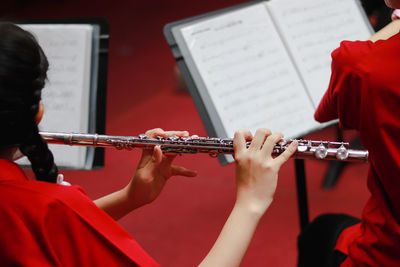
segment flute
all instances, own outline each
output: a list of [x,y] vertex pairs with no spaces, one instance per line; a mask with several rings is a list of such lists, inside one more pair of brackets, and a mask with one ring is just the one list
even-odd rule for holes
[[[94,134],[71,133],[49,132],[40,132],[40,134],[48,143],[55,144],[72,145],[96,147],[114,147],[120,150],[131,150],[135,148],[152,149],[156,146],[159,145],[164,153],[169,154],[179,154],[177,155],[187,154],[206,153],[213,157],[217,157],[221,154],[234,154],[233,143],[233,139],[225,138],[201,137],[178,137],[176,136],[149,138],[144,134],[136,136],[118,136]],[[349,143],[344,142],[317,141],[298,139],[290,139],[288,140],[283,140],[275,145],[272,152],[273,157],[281,154],[288,146],[292,142],[296,140],[299,146],[293,156],[296,158],[310,159],[331,160],[354,162],[368,162],[368,151],[362,150],[350,149]],[[252,143],[248,141],[246,145],[248,146]]]

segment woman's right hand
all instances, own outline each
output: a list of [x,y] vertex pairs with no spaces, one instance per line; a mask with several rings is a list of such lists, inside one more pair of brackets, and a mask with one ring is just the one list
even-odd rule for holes
[[[234,155],[236,163],[236,176],[237,190],[236,203],[219,236],[213,247],[201,263],[200,266],[239,266],[251,241],[257,226],[261,218],[271,203],[274,195],[277,183],[278,172],[283,163],[287,161],[297,148],[297,142],[293,142],[282,154],[275,158],[272,157],[273,146],[282,139],[282,134],[271,134],[271,131],[267,129],[258,129],[253,139],[250,131],[240,130],[235,133],[234,142]],[[252,141],[248,149],[246,146],[246,141]]]
[[[269,129],[258,129],[253,137],[250,131],[246,130],[240,130],[235,133],[234,140],[234,155],[236,163],[236,177],[237,189],[236,204],[250,211],[255,214],[263,215],[271,203],[276,189],[279,169],[297,150],[297,142],[292,142],[284,152],[274,159],[271,155],[275,144],[282,140],[283,135],[278,133],[272,134]],[[250,147],[246,148],[246,141],[251,141]]]

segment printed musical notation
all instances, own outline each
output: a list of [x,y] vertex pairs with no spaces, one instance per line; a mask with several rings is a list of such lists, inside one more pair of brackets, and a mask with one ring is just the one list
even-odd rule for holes
[[[188,84],[208,131],[220,137],[231,137],[236,129],[249,129],[254,132],[257,128],[264,127],[281,132],[288,138],[295,138],[320,129],[332,123],[320,124],[315,121],[313,115],[320,99],[328,87],[330,77],[331,53],[344,40],[366,40],[372,31],[358,0],[268,0],[240,5],[172,24],[170,29],[176,45],[171,46],[179,63],[183,63],[193,82]],[[226,159],[227,163],[233,159]]]
[[[32,33],[37,39],[47,57],[49,62],[48,79],[45,87],[42,93],[42,103],[44,106],[45,114],[39,128],[55,131],[78,132],[87,132],[89,123],[89,102],[91,69],[93,28],[91,25],[65,24],[26,24],[20,26]],[[59,165],[82,168],[85,161],[86,152],[86,148],[71,148],[67,149],[54,145],[50,147]]]
[[[84,131],[83,127],[87,127],[88,122],[83,115],[88,113],[90,82],[91,45],[92,29],[90,25],[27,25],[23,26],[37,36],[39,42],[49,60],[48,80],[45,88],[42,94],[42,101],[45,107],[45,112],[52,116],[44,116],[41,126],[50,129],[72,131]],[[82,120],[80,124],[77,120]]]
[[[235,130],[243,128],[254,131],[261,127],[267,127],[294,137],[308,129],[314,122],[312,118],[313,108],[289,56],[269,15],[265,5],[263,3],[189,26],[182,29],[182,34],[199,72],[206,86],[209,95],[215,106],[228,136],[232,137]],[[290,120],[281,119],[284,114],[295,117],[298,125],[294,125]]]
[[293,0],[283,0],[275,1],[271,0],[269,4],[272,15],[298,68],[304,80],[312,98],[315,107],[317,106],[325,91],[329,83],[330,74],[331,54],[333,50],[339,46],[341,41],[346,40],[365,40],[369,38],[371,34],[370,30],[366,25],[363,15],[360,11],[360,7],[355,1],[343,0],[337,0],[333,1],[329,0],[305,0],[301,1]]

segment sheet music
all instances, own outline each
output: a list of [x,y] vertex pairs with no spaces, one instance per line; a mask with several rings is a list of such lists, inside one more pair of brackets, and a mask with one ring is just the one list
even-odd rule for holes
[[[59,24],[47,25],[33,24],[31,25],[19,25],[34,34],[49,60],[48,80],[45,87],[42,92],[42,104],[44,105],[45,113],[42,121],[38,127],[42,130],[60,132],[88,132],[89,106],[90,83],[91,61],[92,37],[93,26],[89,25]],[[49,145],[52,151],[58,165],[76,168],[83,168],[86,157],[86,148],[82,147],[74,147],[55,145]]]
[[[264,3],[260,3],[242,9],[230,12],[182,27],[179,32],[183,37],[188,53],[183,52],[186,61],[190,57],[196,67],[189,65],[191,72],[198,72],[198,77],[194,76],[195,81],[203,98],[211,100],[216,109],[214,116],[219,116],[226,133],[217,133],[221,136],[233,137],[234,132],[239,129],[250,129],[253,133],[257,128],[264,127],[284,133],[286,137],[297,137],[317,125],[313,118],[313,108],[309,99],[287,52],[275,28]],[[180,34],[175,33],[176,37]]]
[[317,107],[322,97],[328,86],[331,72],[331,52],[340,45],[341,40],[366,40],[371,36],[372,32],[356,0],[304,0],[300,1],[296,0],[272,0],[267,3],[270,8],[272,15],[288,46],[313,100],[314,106]]

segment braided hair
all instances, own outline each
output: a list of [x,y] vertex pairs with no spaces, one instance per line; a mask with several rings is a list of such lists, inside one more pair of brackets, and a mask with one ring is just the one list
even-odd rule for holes
[[39,105],[41,98],[41,91],[44,87],[47,76],[48,64],[47,58],[41,48],[32,34],[11,23],[4,22],[0,22],[0,121],[2,128],[0,131],[0,150],[14,147],[18,147],[23,154],[29,159],[36,177],[39,180],[51,182],[56,182],[58,171],[54,161],[53,156],[46,143],[40,135],[35,117],[39,109]]

